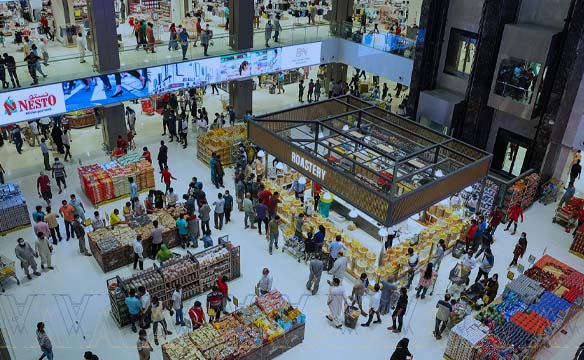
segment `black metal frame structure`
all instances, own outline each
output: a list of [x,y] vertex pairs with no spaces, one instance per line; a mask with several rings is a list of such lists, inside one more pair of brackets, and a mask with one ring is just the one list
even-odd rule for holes
[[[460,190],[487,177],[492,155],[440,133],[351,96],[344,96],[257,117],[248,123],[248,135],[250,140],[292,167],[387,226],[399,222]],[[310,165],[303,167],[305,159]],[[311,171],[315,167],[319,168],[318,172]],[[293,161],[293,157],[304,162]]]

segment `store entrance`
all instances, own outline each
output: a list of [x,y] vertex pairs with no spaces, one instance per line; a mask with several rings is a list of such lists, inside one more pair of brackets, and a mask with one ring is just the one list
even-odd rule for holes
[[528,163],[526,162],[531,144],[531,140],[522,136],[504,129],[499,129],[493,153],[492,169],[499,173],[506,176],[515,177],[519,175],[525,171]]

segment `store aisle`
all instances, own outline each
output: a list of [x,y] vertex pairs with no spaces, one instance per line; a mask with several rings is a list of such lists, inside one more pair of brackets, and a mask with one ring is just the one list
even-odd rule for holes
[[[23,280],[21,286],[10,284],[5,295],[0,297],[0,321],[7,330],[8,341],[15,347],[14,352],[17,359],[33,358],[39,355],[34,330],[36,322],[43,320],[55,347],[56,359],[77,360],[85,350],[92,349],[103,359],[136,359],[135,336],[128,328],[118,329],[109,313],[109,303],[105,280],[115,275],[126,275],[132,272],[129,266],[104,275],[94,259],[78,255],[76,241],[60,243],[55,250],[53,262],[56,269],[30,281],[26,280],[19,269],[18,274]],[[235,212],[231,223],[222,232],[213,234],[214,240],[219,235],[228,235],[235,244],[241,245],[242,277],[230,283],[231,292],[244,304],[253,300],[253,289],[263,267],[270,267],[274,278],[274,286],[283,293],[307,315],[306,339],[303,344],[282,355],[280,359],[295,359],[306,357],[358,358],[365,353],[372,359],[388,358],[400,338],[406,336],[411,339],[410,348],[417,359],[438,359],[446,344],[447,337],[437,343],[432,336],[436,301],[441,298],[448,283],[447,274],[456,261],[449,255],[442,264],[434,295],[424,300],[414,300],[414,289],[409,292],[410,300],[402,334],[393,334],[385,329],[390,323],[390,316],[384,316],[382,324],[366,329],[359,327],[355,330],[335,330],[326,319],[326,281],[330,276],[323,276],[320,293],[316,296],[310,296],[304,287],[308,274],[307,266],[280,252],[268,255],[266,239],[251,230],[243,230],[242,213]],[[571,236],[563,232],[562,228],[551,223],[550,208],[537,204],[526,212],[524,224],[520,224],[519,231],[527,231],[529,242],[527,254],[521,263],[525,265],[529,254],[539,257],[544,251],[578,269],[584,269],[582,260],[568,253]],[[173,185],[181,194],[186,189],[192,175],[202,179],[209,198],[216,194],[209,181],[209,169],[195,158],[195,148],[190,146],[185,152],[177,146],[169,146],[169,167],[178,180]],[[542,350],[536,359],[556,358],[569,359],[581,341],[578,328],[584,327],[584,319],[581,315],[569,329],[567,335],[558,335],[551,348]],[[500,291],[504,288],[506,271],[516,239],[500,228],[494,238],[495,270],[501,277]],[[4,236],[0,242],[0,253],[13,257],[16,238],[21,236],[32,242],[32,230],[26,229]],[[34,190],[36,176],[32,175],[17,179],[27,197],[31,210],[39,201]],[[56,195],[52,203],[57,204],[71,193],[81,194],[74,164],[68,164],[69,188],[61,195]],[[121,208],[125,200],[121,200],[98,208],[102,214],[109,213],[114,208]],[[227,177],[227,188],[233,190],[232,173],[229,169]],[[149,143],[154,156],[157,151],[157,140]],[[85,197],[81,196],[89,213],[94,210]],[[352,283],[346,282],[344,286],[348,296]],[[162,359],[157,346],[153,359]],[[94,161],[106,161],[102,155]],[[147,260],[145,266],[151,266],[153,261]],[[187,301],[187,306],[191,306],[194,300]],[[180,330],[171,325],[176,334]],[[157,187],[162,186],[157,177]]]

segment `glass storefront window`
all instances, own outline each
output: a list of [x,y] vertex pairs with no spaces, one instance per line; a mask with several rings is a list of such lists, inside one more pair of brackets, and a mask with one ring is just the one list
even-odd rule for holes
[[497,95],[508,98],[520,103],[527,105],[532,103],[535,87],[541,68],[541,64],[517,58],[508,57],[501,60],[498,71],[494,92]]
[[478,34],[458,29],[452,28],[450,34],[444,69],[444,72],[449,74],[466,78],[470,75],[475,56],[478,38]]

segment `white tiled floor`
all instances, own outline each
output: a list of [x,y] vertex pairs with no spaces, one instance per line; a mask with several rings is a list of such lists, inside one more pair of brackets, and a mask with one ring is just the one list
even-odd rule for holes
[[[109,303],[105,281],[112,276],[129,274],[133,271],[128,267],[104,275],[94,260],[77,254],[77,243],[73,242],[58,244],[53,259],[56,269],[30,281],[18,270],[22,282],[19,287],[7,280],[7,293],[0,295],[0,324],[16,359],[30,359],[40,356],[34,332],[37,321],[45,321],[48,335],[53,341],[56,359],[72,360],[79,359],[85,350],[93,350],[103,359],[136,359],[135,336],[128,328],[119,329],[109,314]],[[329,357],[343,359],[356,358],[365,354],[372,359],[387,359],[400,338],[406,336],[411,339],[410,348],[417,359],[440,359],[447,340],[435,341],[432,336],[436,300],[443,296],[448,283],[447,274],[456,261],[449,255],[443,262],[434,295],[424,300],[415,301],[413,290],[409,293],[411,300],[405,320],[405,330],[400,336],[386,331],[390,321],[389,316],[383,316],[383,324],[366,329],[359,327],[354,331],[333,329],[325,318],[327,285],[324,276],[318,296],[309,296],[304,287],[308,274],[306,265],[298,263],[288,255],[277,252],[268,256],[266,240],[250,230],[243,230],[242,214],[235,212],[233,223],[226,226],[223,231],[212,236],[229,235],[232,241],[242,247],[242,277],[230,283],[230,291],[245,303],[252,300],[253,288],[263,267],[272,269],[275,286],[308,315],[305,342],[279,357],[283,359],[297,359],[301,357]],[[527,253],[538,257],[545,251],[579,270],[584,272],[583,260],[568,253],[571,237],[559,226],[551,223],[554,207],[537,204],[526,212],[524,224],[520,224],[519,231],[527,231],[529,243]],[[19,183],[27,196],[30,209],[40,203],[34,189],[37,169],[42,165],[39,149],[27,149],[22,157],[15,156],[11,145],[0,149],[1,160],[9,165],[7,179]],[[83,129],[73,133],[73,145],[74,162],[68,164],[69,184],[67,191],[53,200],[56,205],[72,193],[79,194],[90,212],[94,210],[81,192],[76,174],[76,163],[80,158],[84,163],[105,161],[99,138],[93,129]],[[211,187],[208,168],[196,159],[194,134],[191,134],[189,149],[184,150],[173,142],[169,148],[169,166],[177,180],[173,186],[181,192],[185,190],[191,177],[195,176],[203,180],[209,197],[216,193]],[[536,359],[569,359],[581,341],[584,319],[580,314],[567,329],[567,335],[558,334],[551,343],[551,348],[542,350]],[[296,88],[292,88],[283,95],[269,95],[265,89],[254,92],[254,107],[258,113],[296,105]],[[160,138],[160,116],[140,117],[137,141],[138,148],[148,144],[155,156]],[[516,239],[499,228],[493,248],[496,257],[494,270],[504,277]],[[0,238],[0,252],[13,258],[16,238],[23,237],[32,242],[32,230],[25,229]],[[204,104],[212,113],[220,109],[219,96],[207,96]],[[103,213],[121,207],[123,200],[98,208]],[[226,184],[228,189],[234,189],[229,170]],[[157,346],[152,359],[161,359],[161,351]],[[370,237],[367,243],[373,248],[379,244]],[[16,162],[21,170],[11,170]],[[351,284],[345,283],[345,289],[349,293]],[[85,148],[82,153],[78,152],[81,143]],[[501,280],[501,292],[507,280]],[[186,305],[190,307],[194,300],[189,300]],[[147,259],[146,267],[153,263]]]

